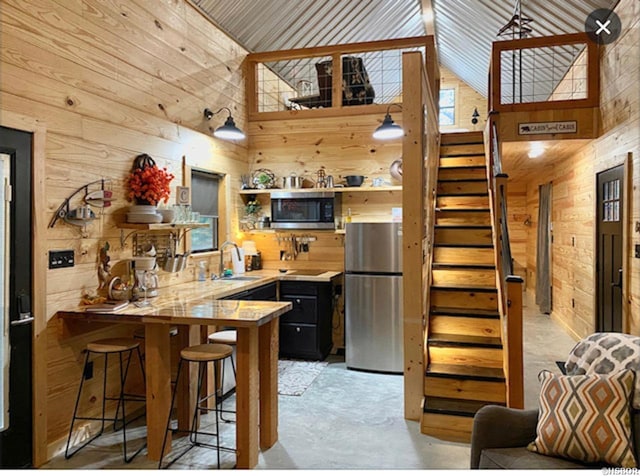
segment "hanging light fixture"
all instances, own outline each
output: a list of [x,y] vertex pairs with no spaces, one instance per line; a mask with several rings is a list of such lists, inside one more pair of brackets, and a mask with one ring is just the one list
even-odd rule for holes
[[393,103],[395,104],[390,104],[387,108],[386,114],[383,120],[381,125],[374,131],[373,136],[376,139],[392,139],[402,137],[404,134],[402,127],[394,123],[390,115],[389,111],[392,106],[396,106],[402,110],[402,105]]
[[204,116],[208,121],[215,115],[225,110],[228,111],[228,116],[224,124],[216,129],[213,134],[216,137],[221,139],[240,140],[246,137],[243,131],[240,130],[235,124],[235,122],[231,114],[231,110],[226,107],[221,107],[218,111],[214,112],[207,108],[204,111]]

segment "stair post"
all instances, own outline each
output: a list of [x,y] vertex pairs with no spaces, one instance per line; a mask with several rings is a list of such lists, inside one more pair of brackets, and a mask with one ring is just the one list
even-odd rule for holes
[[523,279],[518,276],[510,275],[506,277],[507,289],[507,295],[506,330],[505,334],[507,338],[507,359],[504,360],[507,367],[505,374],[507,378],[507,406],[510,408],[524,408],[524,386],[523,363],[523,304],[522,293]]

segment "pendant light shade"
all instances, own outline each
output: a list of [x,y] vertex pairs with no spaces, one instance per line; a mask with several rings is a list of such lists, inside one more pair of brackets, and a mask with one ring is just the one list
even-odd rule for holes
[[204,115],[207,120],[209,120],[215,115],[225,110],[228,111],[228,116],[224,124],[216,129],[213,134],[217,138],[228,140],[240,140],[246,137],[243,131],[240,130],[236,125],[229,108],[223,107],[214,113],[210,109],[206,108],[204,111]]
[[402,107],[398,104],[390,104],[387,109],[387,111],[381,125],[374,131],[373,136],[376,139],[393,139],[402,137],[404,134],[402,127],[397,124],[395,124],[389,113],[391,106],[396,106],[400,108]]

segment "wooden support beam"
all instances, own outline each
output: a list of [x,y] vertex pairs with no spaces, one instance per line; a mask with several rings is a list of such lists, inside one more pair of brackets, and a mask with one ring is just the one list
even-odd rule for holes
[[423,287],[423,265],[424,261],[423,240],[425,229],[425,180],[424,157],[425,127],[423,107],[425,99],[423,65],[420,53],[403,53],[403,126],[405,133],[403,144],[403,325],[404,347],[404,385],[405,419],[418,420],[422,412],[420,405],[423,395],[424,363],[423,341],[424,319],[422,304],[425,298]]

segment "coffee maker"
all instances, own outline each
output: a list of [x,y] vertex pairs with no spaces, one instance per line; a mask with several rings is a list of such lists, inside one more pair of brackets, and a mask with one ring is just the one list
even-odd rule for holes
[[245,267],[246,271],[249,271],[262,269],[261,253],[256,248],[255,242],[251,241],[243,241],[242,248],[244,252],[245,258]]

